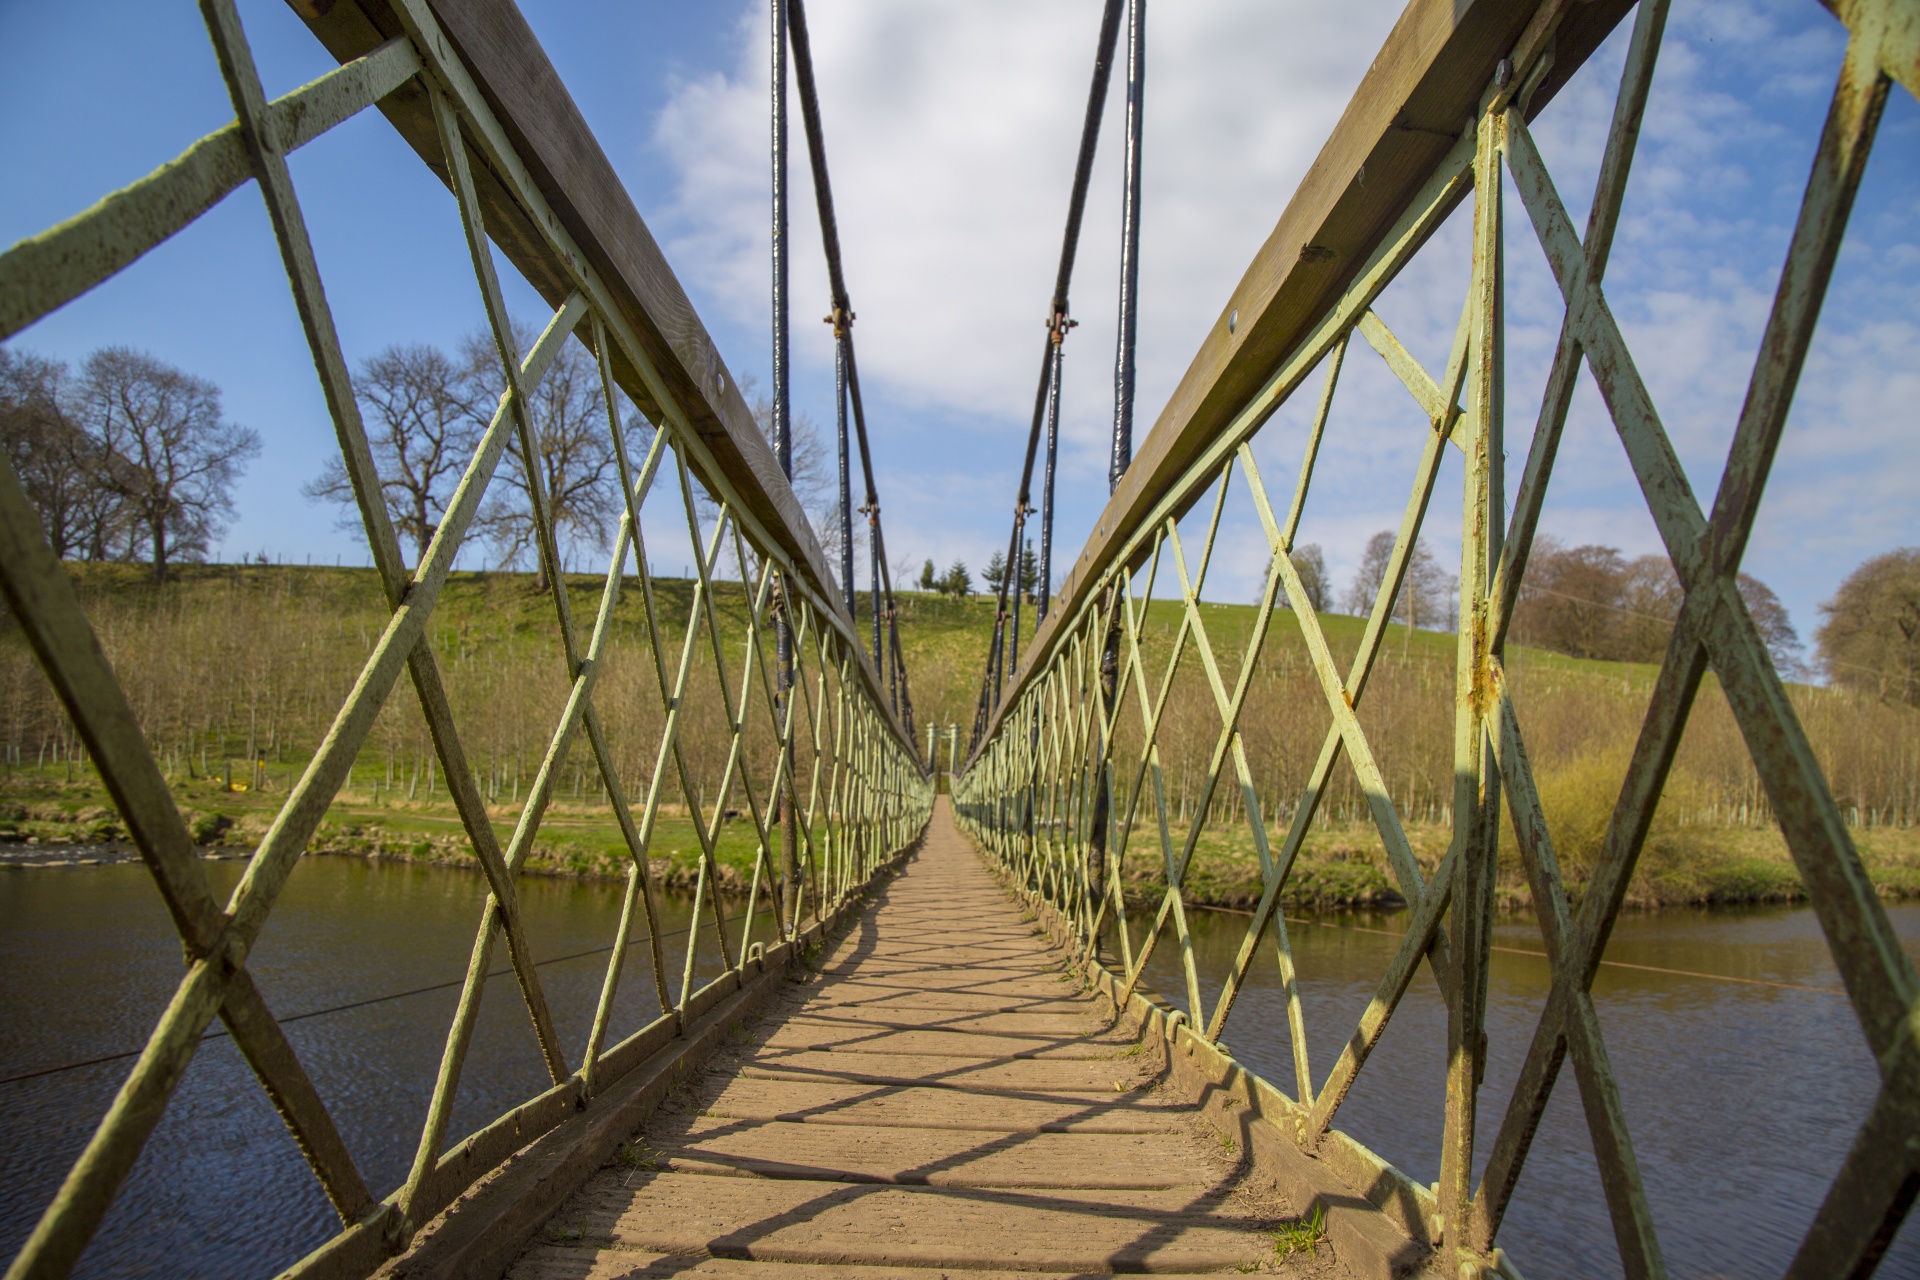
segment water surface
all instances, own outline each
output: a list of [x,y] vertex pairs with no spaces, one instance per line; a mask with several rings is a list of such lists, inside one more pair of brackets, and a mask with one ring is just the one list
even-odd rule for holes
[[[1594,1000],[1669,1272],[1676,1277],[1766,1277],[1783,1273],[1874,1099],[1879,1078],[1812,911],[1807,907],[1670,911],[1622,916],[1594,986]],[[1562,1069],[1498,1239],[1528,1277],[1610,1277],[1622,1274],[1571,1059]],[[1423,1183],[1438,1177],[1447,1018],[1430,970],[1421,970],[1334,1122]],[[1291,924],[1313,1078],[1321,1084],[1371,999],[1405,925],[1404,913],[1328,917]],[[1496,927],[1489,993],[1489,1062],[1479,1100],[1484,1128],[1476,1179],[1508,1101],[1548,993],[1548,962],[1537,923],[1519,918]],[[1295,1071],[1271,934],[1222,1037],[1238,1059],[1293,1095]],[[1250,922],[1241,914],[1193,912],[1190,919],[1202,997],[1210,1010]],[[1149,963],[1149,985],[1184,1009],[1187,1004],[1184,973],[1170,927]],[[1920,1278],[1920,1232],[1910,1218],[1877,1275]],[[1920,951],[1920,907],[1899,904],[1888,911],[1910,954]]]
[[[466,871],[340,857],[302,859],[256,944],[249,967],[332,1114],[374,1196],[385,1196],[410,1168],[486,893],[484,878]],[[338,1231],[338,1219],[233,1042],[220,1037],[204,1042],[76,1276],[254,1277],[274,1274]],[[141,1047],[182,974],[179,943],[148,872],[139,864],[0,870],[0,1080]],[[132,1060],[119,1059],[0,1084],[0,1258],[16,1253],[126,1077]],[[532,951],[539,960],[588,954],[541,965],[541,976],[570,1068],[578,1064],[601,988],[622,898],[619,884],[526,878],[519,891]],[[549,1084],[517,983],[505,973],[490,979],[456,1098],[447,1147]],[[658,1013],[647,945],[628,950],[609,1043],[638,1029]],[[661,923],[670,994],[678,996],[689,904],[667,898]],[[208,863],[216,893],[225,898],[245,864]],[[710,930],[704,928],[696,984],[719,972]],[[371,999],[360,1007],[304,1019],[296,1015]],[[508,963],[502,942],[494,948],[496,972]]]
[[[1642,968],[1603,967],[1594,995],[1670,1271],[1675,1277],[1762,1277],[1781,1273],[1872,1100],[1877,1076],[1812,914],[1802,908],[1628,915],[1615,930],[1607,958]],[[409,1168],[486,890],[478,874],[337,857],[302,860],[249,963],[377,1197],[397,1186]],[[334,1233],[338,1220],[231,1041],[205,1042],[77,1275],[271,1276]],[[149,876],[139,864],[0,870],[0,1080],[140,1047],[181,971],[178,943]],[[1620,1274],[1572,1070],[1564,1069],[1499,1240],[1531,1279]],[[16,1252],[127,1075],[127,1059],[0,1083],[0,1257]],[[1437,1177],[1446,1019],[1430,974],[1417,977],[1336,1122],[1423,1182]],[[585,1043],[619,909],[619,885],[530,878],[520,888],[529,935],[571,1066]],[[1312,1071],[1321,1080],[1368,1002],[1404,925],[1400,914],[1338,916],[1290,926],[1301,979]],[[447,1146],[546,1086],[545,1072],[513,978],[492,978],[460,1086]],[[1498,1122],[1548,990],[1537,927],[1520,919],[1497,928],[1483,1113]],[[1269,941],[1228,1026],[1225,1041],[1241,1060],[1291,1092],[1294,1069]],[[1245,916],[1195,912],[1192,923],[1203,998],[1210,1003],[1245,930]],[[638,1030],[657,1010],[645,943],[630,949],[612,1034]],[[665,901],[662,925],[671,992],[679,985],[687,902]],[[1184,982],[1170,935],[1151,962],[1149,984],[1184,1007]],[[1909,1223],[1879,1275],[1920,1278],[1920,1233]],[[1920,950],[1920,907],[1890,911],[1910,950]],[[244,864],[208,864],[218,893],[228,892]],[[696,982],[718,971],[708,934]],[[360,1007],[304,1019],[296,1015],[372,999]]]

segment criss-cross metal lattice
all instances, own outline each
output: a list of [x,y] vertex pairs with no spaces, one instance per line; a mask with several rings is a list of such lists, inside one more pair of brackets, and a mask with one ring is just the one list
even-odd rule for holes
[[[1482,94],[1477,116],[1333,306],[1166,491],[1138,504],[1107,570],[1033,652],[955,790],[961,820],[1023,884],[1075,925],[1089,961],[1118,946],[1117,985],[1131,994],[1168,926],[1179,949],[1193,1033],[1219,1042],[1263,942],[1271,932],[1296,1072],[1292,1093],[1272,1089],[1301,1146],[1354,1173],[1380,1205],[1462,1265],[1487,1266],[1531,1142],[1563,1064],[1571,1059],[1626,1274],[1667,1274],[1590,989],[1705,671],[1711,665],[1738,721],[1880,1073],[1880,1090],[1787,1275],[1866,1275],[1904,1220],[1920,1180],[1920,989],[1735,582],[1882,109],[1893,82],[1920,93],[1920,15],[1896,0],[1832,4],[1850,37],[1718,493],[1703,511],[1606,302],[1603,280],[1666,19],[1667,0],[1640,0],[1584,237],[1576,229],[1528,133],[1527,101],[1552,64],[1554,32],[1569,6],[1544,3]],[[1507,680],[1503,649],[1581,366],[1596,383],[1685,594],[1591,881],[1573,906],[1558,866]],[[1291,556],[1343,362],[1356,335],[1381,355],[1424,412],[1430,427],[1380,590],[1351,665],[1340,671]],[[1431,877],[1423,875],[1358,713],[1449,446],[1465,459],[1450,846]],[[1404,937],[1337,1061],[1318,1078],[1310,1066],[1292,952],[1278,905],[1306,833],[1343,757],[1352,771],[1409,914]],[[1447,1081],[1440,1183],[1421,1188],[1331,1125],[1421,965],[1431,968],[1447,1010]],[[1552,973],[1551,988],[1505,1111],[1479,1115],[1494,880],[1503,799],[1510,811]],[[1291,819],[1276,841],[1264,817],[1239,719],[1278,605],[1284,598],[1300,630],[1332,722]],[[1507,502],[1503,393],[1503,173],[1512,180],[1565,302],[1558,342],[1518,490]],[[1185,918],[1182,887],[1219,789],[1236,787],[1264,884],[1257,908],[1209,1012]],[[1473,276],[1445,370],[1433,378],[1371,310],[1377,297],[1453,209],[1473,199]],[[1224,679],[1199,601],[1230,490],[1251,496],[1273,558],[1233,685]],[[1176,840],[1159,753],[1175,676],[1189,655],[1199,661],[1219,721],[1192,822]],[[1319,366],[1326,375],[1289,506],[1277,510],[1256,467],[1251,438]],[[1139,942],[1129,928],[1121,874],[1136,831],[1163,863],[1166,889]],[[1142,648],[1146,605],[1169,576],[1181,615],[1161,669]],[[1197,550],[1183,543],[1177,522],[1212,490],[1211,518]],[[1139,756],[1120,757],[1123,719],[1138,720]]]
[[[0,455],[0,586],[155,878],[183,942],[188,969],[120,1091],[7,1275],[65,1275],[98,1229],[215,1017],[221,1018],[298,1142],[344,1229],[296,1270],[366,1275],[481,1175],[575,1110],[676,1033],[703,997],[693,989],[695,953],[709,937],[727,982],[771,943],[794,938],[861,886],[884,855],[909,842],[930,813],[931,788],[831,585],[769,527],[695,427],[694,408],[661,372],[587,252],[574,240],[425,0],[392,4],[401,33],[294,93],[266,100],[233,0],[202,0],[202,12],[238,118],[144,179],[0,256],[0,338],[8,337],[131,264],[251,178],[263,195],[391,615],[358,679],[224,906],[217,901],[157,761],[8,460]],[[452,798],[490,890],[408,1178],[382,1201],[365,1184],[329,1110],[248,972],[249,952],[403,672],[411,679]],[[294,149],[403,89],[426,98],[507,388],[423,557],[410,570],[397,541],[286,159]],[[511,454],[522,460],[569,693],[516,826],[502,845],[466,756],[427,629],[437,600],[500,465]],[[515,887],[570,751],[582,735],[630,857],[623,906],[589,1036],[575,1060],[560,1041],[521,921]],[[529,398],[565,344],[577,338],[596,359],[624,502],[598,610],[584,638],[572,614],[548,496],[543,491]],[[447,1127],[495,946],[503,940],[552,1086],[449,1150]],[[662,717],[645,795],[630,803],[593,695],[628,578],[631,554]],[[501,233],[477,190],[482,170],[540,237],[539,250],[565,274],[564,299],[529,350],[518,349],[488,239]],[[677,994],[666,976],[647,855],[664,806],[684,802],[699,841],[699,893]],[[664,476],[698,554],[690,607],[674,653],[649,570],[641,508]],[[715,844],[732,807],[743,807],[758,843],[744,924],[730,934],[721,904]],[[636,928],[648,939],[658,1018],[618,1044],[607,1044],[614,1001]],[[718,787],[695,777],[682,742],[688,700],[711,686],[717,688],[729,751]],[[644,457],[628,456],[622,401],[628,396],[653,411],[656,429]],[[775,686],[766,650],[779,620],[794,639],[791,694]],[[795,869],[768,859],[781,796],[802,853]],[[722,577],[734,577],[747,605],[744,634],[723,634]],[[754,939],[761,905],[772,907],[776,938]],[[770,769],[749,750],[750,740],[777,743]]]

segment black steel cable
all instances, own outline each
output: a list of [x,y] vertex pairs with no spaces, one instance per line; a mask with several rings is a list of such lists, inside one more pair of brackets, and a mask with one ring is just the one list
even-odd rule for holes
[[[1017,565],[1019,543],[1029,505],[1032,476],[1057,362],[1056,351],[1070,325],[1068,296],[1105,103],[1124,0],[1108,0],[1104,8],[1057,273],[1048,316],[1048,328],[1029,435],[1027,440],[1007,559]],[[995,629],[977,708],[972,742],[976,745],[999,698],[1001,674],[1014,657],[1006,652],[1007,577],[1004,573],[997,591]],[[1050,543],[1051,503],[1044,513],[1043,543]]]
[[1052,370],[1048,395],[1046,423],[1046,447],[1041,510],[1041,546],[1036,610],[1039,621],[1043,622],[1049,610],[1052,576],[1052,541],[1055,505],[1055,489],[1058,447],[1058,431],[1064,342],[1053,342]]
[[844,601],[850,621],[857,624],[857,594],[853,580],[852,508],[850,471],[846,335],[837,323],[835,329],[836,365],[836,419],[837,427],[841,572]]
[[1123,221],[1119,305],[1119,322],[1115,374],[1115,412],[1109,472],[1110,494],[1117,488],[1132,459],[1137,321],[1141,183],[1141,159],[1144,99],[1146,0],[1129,0],[1129,44],[1125,134]]
[[772,0],[771,194],[772,316],[773,448],[783,474],[791,481],[792,469],[789,380],[789,314],[788,303],[789,267],[787,249],[788,215],[786,113],[786,0]]
[[[466,980],[464,976],[451,980],[276,1018],[280,1025],[321,1017],[461,986]],[[91,1066],[138,1057],[145,1048],[109,1054],[0,1078],[0,1086],[67,1072]],[[544,967],[614,951],[613,944],[536,961],[534,967]],[[222,1028],[203,1033],[202,1042],[230,1038],[230,1034]],[[692,925],[657,934],[662,939],[688,933]],[[487,972],[488,979],[513,974],[509,966]],[[650,941],[649,934],[628,941],[628,949]],[[774,912],[775,906],[771,904],[752,914],[756,917]],[[750,917],[743,915],[724,920],[723,924],[732,925]]]
[[[891,622],[894,611],[894,596],[880,528],[880,508],[864,414],[853,335],[854,315],[846,285],[826,154],[804,0],[785,0],[788,38],[794,61],[795,84],[798,88],[828,272],[834,324],[843,351],[844,376],[865,487],[865,511],[869,518],[871,568],[874,576],[873,605],[874,618],[873,657],[877,676],[888,682],[881,628],[882,611]],[[850,541],[850,516],[843,501],[843,537]],[[896,697],[903,708],[907,703],[903,681]],[[850,579],[850,556],[842,559]],[[850,598],[853,594],[850,582],[843,584]]]
[[[793,474],[793,449],[790,395],[790,343],[788,230],[787,59],[787,0],[772,0],[771,99],[772,280],[773,444],[777,462],[790,486]],[[781,591],[774,610],[776,662],[775,716],[786,725],[784,711],[791,701],[794,678],[793,631],[785,589]],[[793,798],[790,785],[771,799],[777,816],[783,812],[781,847],[783,876],[790,881],[797,856],[792,824]],[[783,748],[791,749],[790,737],[784,734]]]

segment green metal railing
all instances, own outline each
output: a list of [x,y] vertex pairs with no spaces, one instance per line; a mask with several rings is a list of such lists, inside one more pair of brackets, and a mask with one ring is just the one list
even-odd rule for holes
[[[427,0],[319,7],[308,19],[336,51],[356,40],[373,46],[307,87],[268,101],[232,0],[203,0],[201,9],[238,118],[147,177],[0,257],[0,340],[111,277],[251,179],[264,198],[391,616],[325,738],[275,816],[229,902],[218,902],[148,741],[8,459],[0,454],[0,586],[158,885],[185,948],[186,972],[118,1094],[7,1275],[64,1276],[86,1248],[152,1134],[213,1018],[224,1021],[338,1212],[343,1231],[293,1273],[364,1276],[479,1177],[591,1098],[679,1030],[691,1004],[695,952],[709,940],[730,980],[769,943],[753,937],[758,905],[771,902],[776,941],[795,938],[861,888],[884,858],[916,837],[932,809],[932,786],[846,615],[812,536],[690,310],[661,318],[678,287],[649,281],[668,303],[635,293],[631,246],[581,241],[567,192],[489,104],[513,99],[515,85],[481,84]],[[382,1200],[365,1183],[325,1103],[248,971],[249,952],[402,675],[411,680],[455,805],[490,889],[408,1178]],[[409,568],[396,538],[287,162],[289,152],[374,105],[415,129],[410,139],[451,187],[507,388],[424,556]],[[579,340],[596,359],[625,502],[597,613],[583,635],[563,587],[550,592],[571,689],[525,804],[503,844],[466,758],[428,630],[436,602],[508,449],[538,461],[528,399],[565,343]],[[590,1034],[574,1058],[559,1038],[521,922],[515,887],[570,751],[583,736],[630,858],[623,906]],[[448,1143],[449,1119],[495,946],[503,940],[553,1087],[457,1144]],[[622,608],[644,616],[661,727],[644,797],[627,796],[594,695],[613,622]],[[658,819],[675,799],[695,821],[701,882],[679,991],[669,992],[647,856]],[[676,638],[656,605],[641,510],[657,485],[699,552],[691,607]],[[744,925],[728,933],[714,846],[734,806],[750,820],[758,843]],[[658,1019],[619,1044],[607,1044],[610,1015],[635,927],[648,937]],[[718,787],[691,771],[680,730],[688,697],[717,688],[729,749]],[[488,238],[558,305],[537,342],[518,350]],[[526,474],[547,582],[566,581],[538,465]],[[624,397],[657,427],[644,458],[626,453]],[[768,651],[778,621],[793,637],[790,681],[772,671]],[[746,620],[715,602],[720,577],[736,578]],[[782,824],[796,836],[792,859],[774,859]]]
[[[1471,120],[1299,338],[1252,376],[1170,476],[1121,490],[954,788],[959,819],[1018,882],[1071,922],[1087,960],[1113,964],[1116,987],[1130,995],[1169,926],[1180,955],[1193,1034],[1218,1043],[1258,954],[1271,934],[1295,1071],[1291,1089],[1275,1089],[1301,1148],[1378,1174],[1369,1193],[1446,1253],[1446,1275],[1510,1267],[1495,1251],[1503,1218],[1561,1067],[1571,1059],[1626,1275],[1667,1274],[1590,989],[1705,671],[1712,666],[1742,731],[1880,1073],[1880,1090],[1787,1273],[1796,1277],[1868,1274],[1893,1238],[1920,1185],[1920,980],[1895,934],[1735,582],[1890,84],[1920,93],[1920,9],[1900,0],[1838,0],[1850,39],[1718,494],[1702,509],[1606,302],[1603,280],[1666,17],[1667,0],[1640,0],[1584,237],[1568,213],[1528,131],[1530,99],[1542,83],[1579,65],[1562,38],[1583,7],[1549,2],[1519,13],[1507,55],[1473,73]],[[1686,595],[1591,879],[1576,905],[1568,899],[1508,685],[1503,648],[1582,362],[1596,383]],[[1389,565],[1352,663],[1340,670],[1291,557],[1343,364],[1356,335],[1383,357],[1430,423]],[[1358,712],[1448,448],[1464,460],[1450,846],[1431,877],[1422,873]],[[1342,760],[1351,769],[1408,912],[1405,934],[1366,1011],[1324,1076],[1310,1070],[1297,976],[1279,903],[1311,822]],[[1430,968],[1447,1008],[1445,1118],[1439,1183],[1422,1188],[1331,1126],[1417,970]],[[1502,804],[1508,805],[1551,969],[1551,989],[1506,1107],[1481,1114],[1490,941]],[[1239,721],[1281,602],[1300,631],[1332,723],[1289,822],[1269,830]],[[1565,302],[1557,348],[1515,498],[1507,499],[1503,352],[1503,174],[1517,192]],[[1210,1010],[1204,1002],[1181,889],[1219,795],[1230,795],[1259,861],[1263,893]],[[1473,200],[1472,277],[1446,368],[1433,377],[1370,308],[1453,208]],[[1272,555],[1260,608],[1243,648],[1217,655],[1200,601],[1229,492],[1250,496]],[[1218,717],[1198,802],[1183,834],[1170,819],[1160,751],[1175,674],[1197,658]],[[1327,371],[1289,502],[1276,506],[1254,461],[1253,436],[1320,367]],[[1149,922],[1129,921],[1122,877],[1129,857],[1161,864],[1168,886]],[[1180,611],[1170,647],[1151,648],[1144,615],[1157,591]],[[1197,506],[1204,536],[1183,542],[1178,522]]]

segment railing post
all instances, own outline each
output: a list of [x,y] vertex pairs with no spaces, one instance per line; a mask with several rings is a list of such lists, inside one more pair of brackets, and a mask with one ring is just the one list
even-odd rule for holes
[[[788,44],[787,0],[771,0],[772,65],[771,70],[772,261],[773,389],[773,448],[784,477],[792,479],[792,450],[789,375],[789,327],[787,234],[788,210],[786,111]],[[782,890],[780,920],[783,935],[790,936],[798,929],[797,913],[801,883],[792,772],[790,767],[783,786],[771,800],[780,828]],[[781,580],[774,601],[777,659],[776,719],[782,727],[782,747],[792,756],[791,716],[787,714],[793,694],[793,639],[785,580]]]
[[1439,1201],[1445,1224],[1445,1245],[1457,1266],[1478,1263],[1471,1243],[1471,1181],[1477,1121],[1477,1091],[1483,1079],[1487,1052],[1485,1024],[1491,921],[1498,854],[1500,779],[1489,734],[1498,731],[1498,702],[1493,693],[1487,591],[1499,562],[1505,518],[1503,462],[1503,333],[1501,115],[1481,113],[1475,162],[1474,265],[1471,332],[1471,408],[1467,423],[1460,589],[1460,621],[1456,649],[1454,840],[1457,847],[1449,928],[1453,972],[1448,1007],[1448,1068]]

